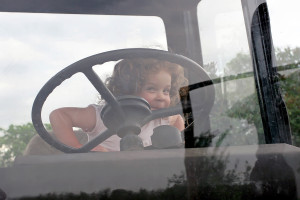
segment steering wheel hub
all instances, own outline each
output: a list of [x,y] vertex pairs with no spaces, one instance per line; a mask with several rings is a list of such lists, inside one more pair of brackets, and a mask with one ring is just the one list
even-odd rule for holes
[[113,131],[115,131],[118,136],[122,138],[128,134],[134,134],[138,135],[141,131],[143,119],[147,116],[151,114],[150,106],[146,100],[140,97],[130,95],[127,95],[117,98],[116,98],[119,104],[126,116],[119,115],[119,113],[115,112],[114,107],[107,103],[103,108],[101,112],[101,118],[105,126]]

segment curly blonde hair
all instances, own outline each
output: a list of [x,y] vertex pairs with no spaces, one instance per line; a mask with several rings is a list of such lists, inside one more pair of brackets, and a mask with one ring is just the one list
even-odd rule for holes
[[108,88],[115,96],[128,95],[134,95],[139,93],[147,78],[150,74],[157,73],[163,70],[171,74],[171,88],[170,93],[171,105],[176,105],[179,101],[180,96],[183,92],[181,90],[182,87],[187,85],[188,82],[184,75],[184,70],[180,65],[176,64],[166,61],[154,59],[146,58],[140,58],[136,59],[124,59],[117,63],[114,68],[112,76],[106,79],[106,84]]

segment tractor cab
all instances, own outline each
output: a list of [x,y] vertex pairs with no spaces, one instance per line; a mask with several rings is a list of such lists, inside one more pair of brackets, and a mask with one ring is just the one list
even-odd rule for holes
[[[300,16],[296,8],[300,5],[297,0],[276,1],[262,0],[160,0],[146,1],[136,0],[86,1],[72,0],[50,1],[0,0],[0,77],[0,193],[0,199],[194,199],[300,199],[300,193],[300,95],[300,46],[298,20]],[[159,91],[168,104],[157,104],[140,91],[147,90],[150,96]],[[122,66],[128,67],[127,75],[120,74],[121,80],[130,80],[116,84],[116,73],[122,70]],[[72,119],[69,131],[60,131],[59,126],[66,119]],[[157,79],[157,65],[168,65],[161,78]],[[61,109],[70,111],[67,118],[52,114]],[[64,137],[68,132],[74,133],[73,139],[81,145],[77,146]],[[169,72],[170,66],[180,67],[180,72]],[[133,74],[128,73],[134,67],[138,67],[139,73]],[[160,64],[146,65],[145,70],[143,65],[149,61]],[[153,87],[146,87],[150,79]]]

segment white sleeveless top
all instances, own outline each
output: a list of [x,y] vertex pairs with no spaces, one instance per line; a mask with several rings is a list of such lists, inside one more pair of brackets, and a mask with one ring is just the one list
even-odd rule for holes
[[[139,135],[143,142],[144,147],[146,147],[152,145],[151,138],[153,134],[153,129],[161,125],[170,125],[169,118],[165,117],[167,118],[156,119],[151,121],[142,127],[141,132]],[[91,132],[86,132],[88,136],[88,140],[90,141],[105,130],[107,129],[103,123],[100,116],[101,111],[103,107],[103,105],[98,105],[92,104],[96,111],[96,124],[94,128]],[[117,135],[113,135],[110,137],[102,143],[98,145],[100,145],[105,148],[109,151],[120,151],[120,142],[121,138]]]

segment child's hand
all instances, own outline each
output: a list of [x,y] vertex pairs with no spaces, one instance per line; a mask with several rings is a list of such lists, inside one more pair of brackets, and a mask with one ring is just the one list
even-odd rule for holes
[[[106,152],[109,152],[109,150],[104,147],[100,145],[97,146],[90,151]],[[76,148],[80,148],[84,145],[80,144],[76,146],[74,147]]]
[[184,128],[184,121],[181,115],[177,114],[179,115],[170,116],[169,119],[170,125],[174,126],[180,131],[184,130],[185,126]]
[[100,145],[96,146],[93,150],[92,148],[92,151],[107,152],[108,152],[108,148],[107,150],[106,148],[101,146],[102,145]]

